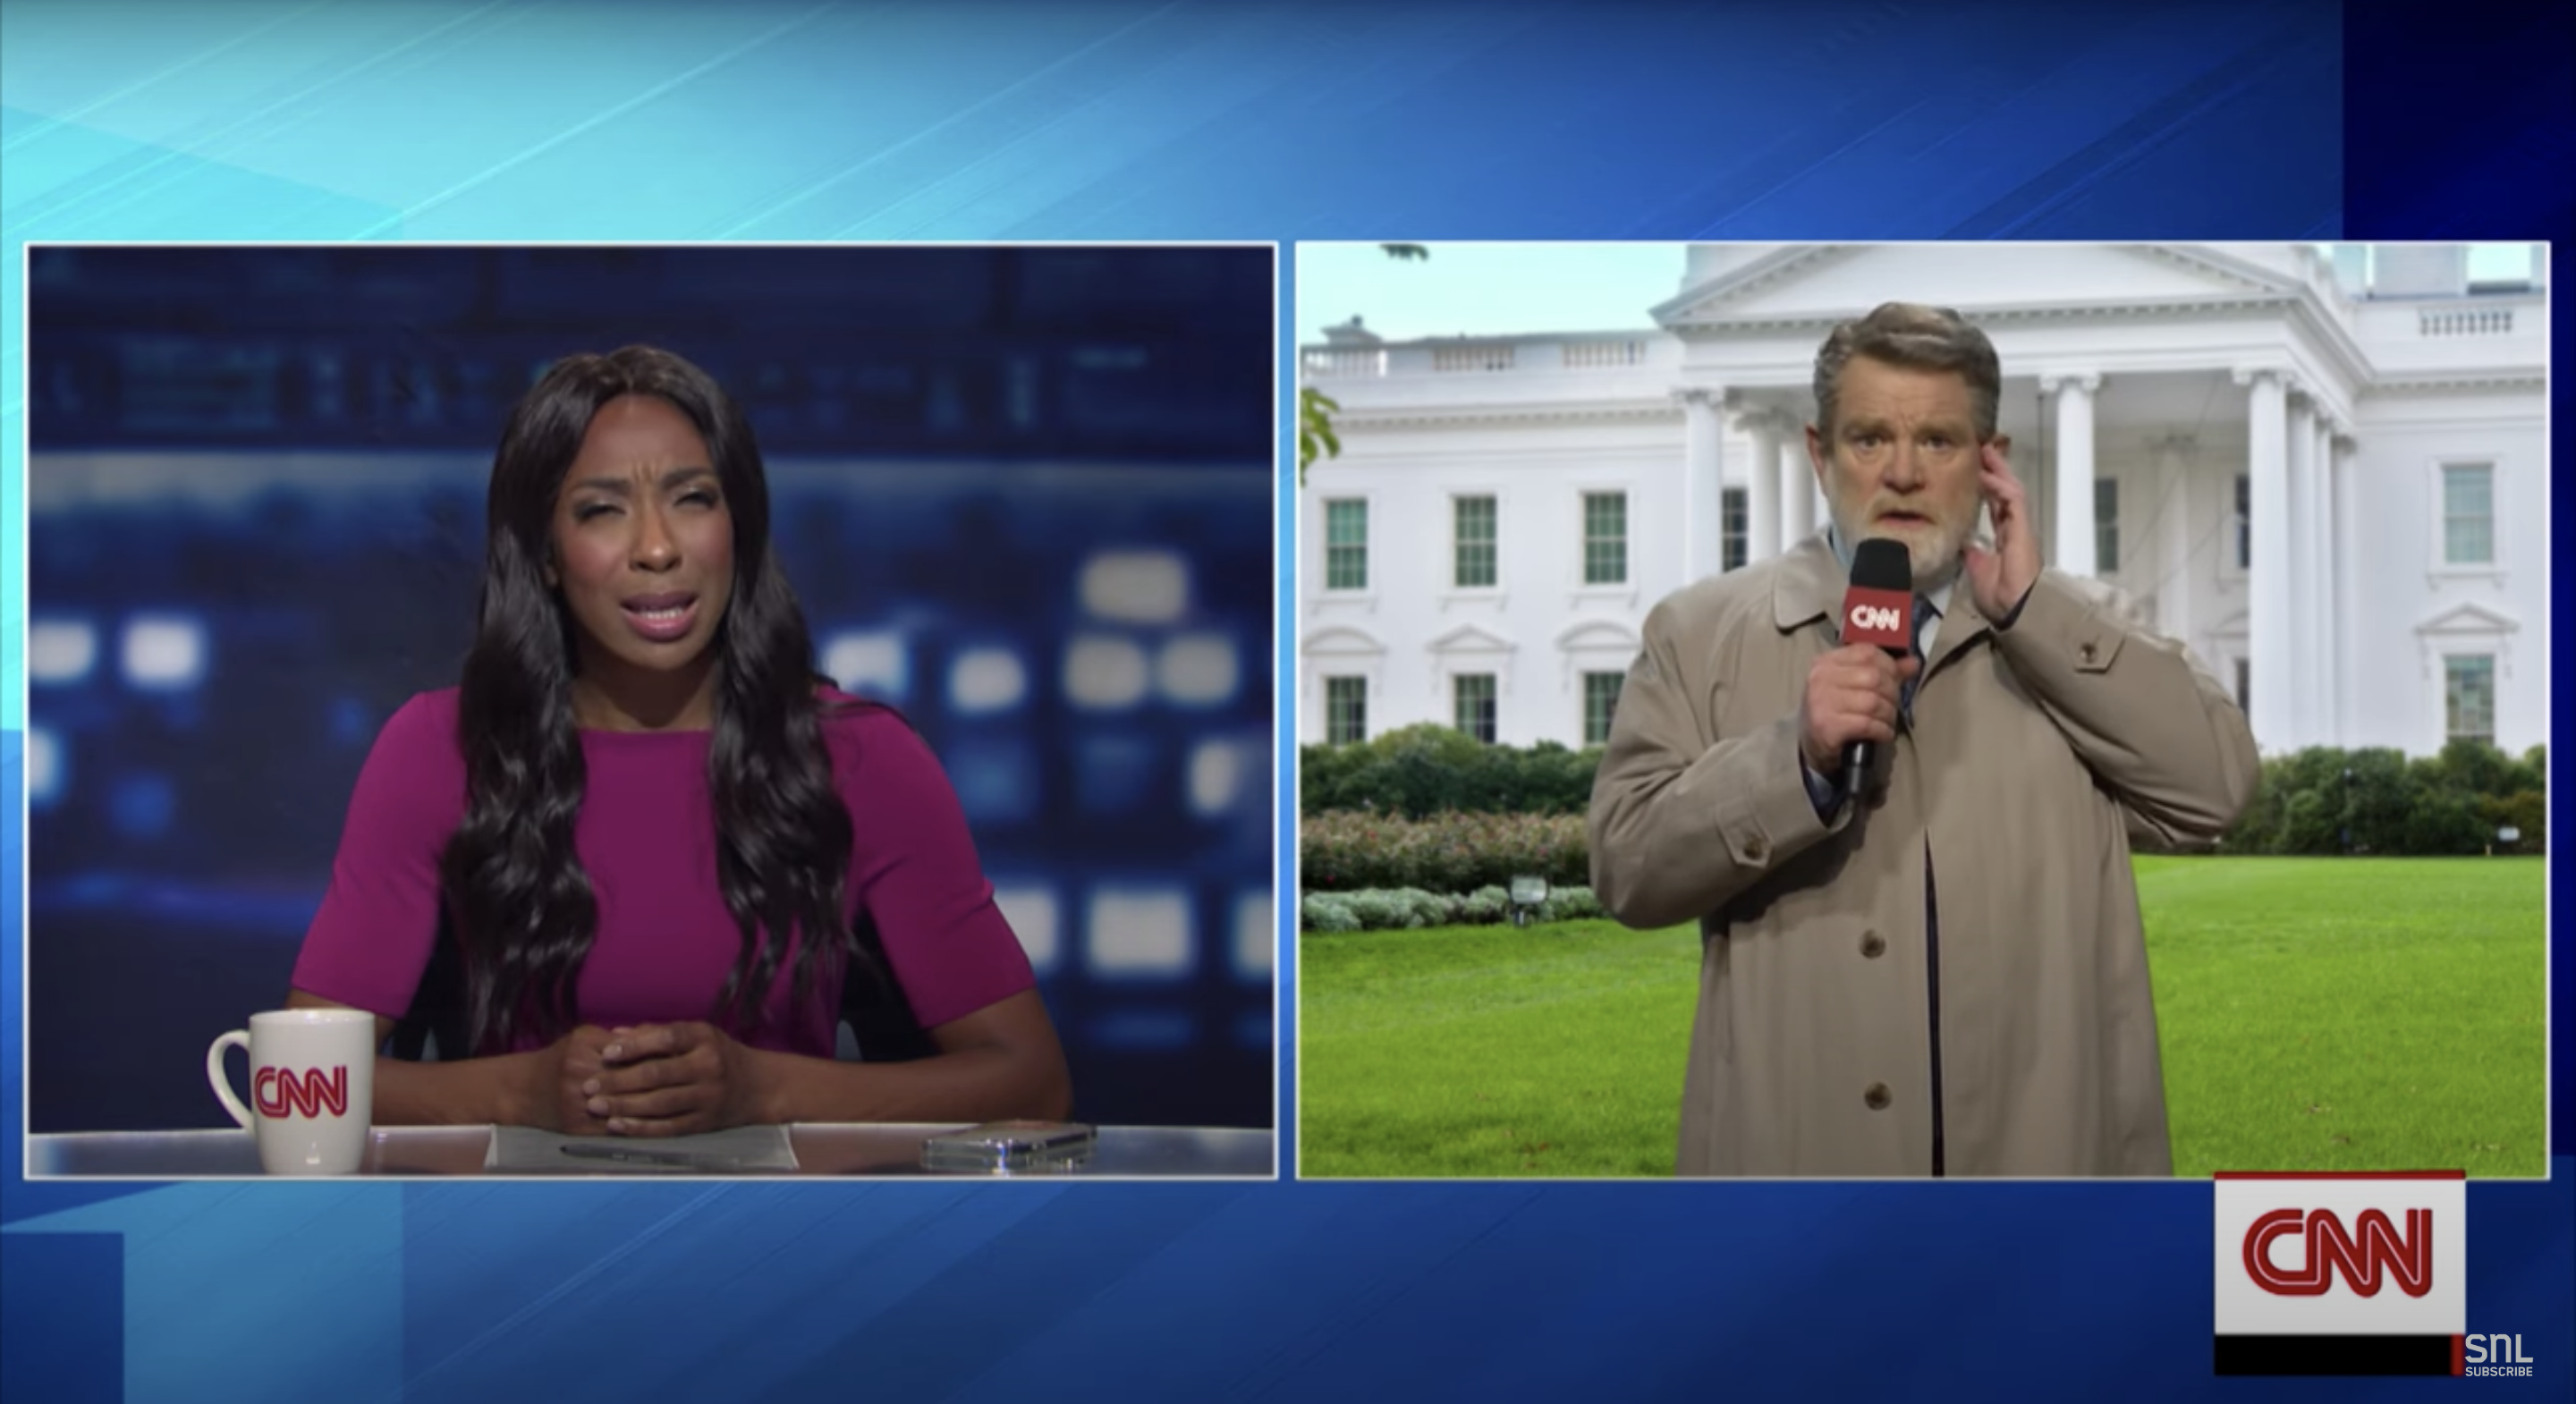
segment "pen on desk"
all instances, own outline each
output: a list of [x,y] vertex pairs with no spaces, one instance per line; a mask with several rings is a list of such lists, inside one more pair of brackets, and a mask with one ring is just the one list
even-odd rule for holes
[[562,1154],[575,1157],[666,1168],[693,1169],[720,1169],[728,1167],[726,1162],[674,1152],[663,1152],[586,1144],[565,1144],[559,1148]]

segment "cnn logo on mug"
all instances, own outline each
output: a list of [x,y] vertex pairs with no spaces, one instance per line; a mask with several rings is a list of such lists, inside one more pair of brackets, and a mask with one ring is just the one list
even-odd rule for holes
[[[211,1087],[237,1123],[255,1135],[263,1169],[274,1175],[348,1175],[362,1168],[370,1137],[372,1078],[376,1048],[375,1016],[365,1011],[342,1009],[291,1009],[253,1014],[248,1029],[224,1033],[209,1047],[206,1067]],[[247,1105],[235,1095],[225,1069],[225,1052],[234,1047],[244,1048],[249,1058],[251,1100]]]

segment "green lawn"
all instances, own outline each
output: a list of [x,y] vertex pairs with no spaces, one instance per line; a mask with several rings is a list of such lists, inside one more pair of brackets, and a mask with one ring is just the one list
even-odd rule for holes
[[[2545,1176],[2543,870],[2541,859],[2137,859],[2157,1002],[2177,1175],[2199,1177],[2219,1168],[2466,1169],[2473,1175]],[[1660,1176],[1670,1174],[1697,969],[1693,928],[1638,933],[1604,921],[1525,929],[1482,927],[1301,936],[1300,1176]]]

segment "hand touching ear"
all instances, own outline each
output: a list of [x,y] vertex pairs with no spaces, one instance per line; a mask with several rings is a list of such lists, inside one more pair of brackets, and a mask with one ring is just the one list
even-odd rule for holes
[[1990,549],[1972,544],[1965,548],[1965,568],[1978,610],[1989,620],[2006,620],[2016,610],[2042,571],[2037,529],[2031,519],[2025,488],[2014,474],[2002,448],[1994,442],[1981,446],[1980,490],[1993,524],[1994,546]]

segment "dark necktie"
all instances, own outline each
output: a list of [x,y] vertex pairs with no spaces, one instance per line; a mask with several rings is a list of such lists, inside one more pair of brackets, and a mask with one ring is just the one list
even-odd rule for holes
[[[1927,598],[1917,595],[1914,602],[1911,653],[1920,665],[1929,666],[1922,645],[1922,633],[1935,613]],[[1923,668],[1919,666],[1915,677],[1901,684],[1900,708],[1905,720],[1910,727],[1912,701],[1923,679]]]

